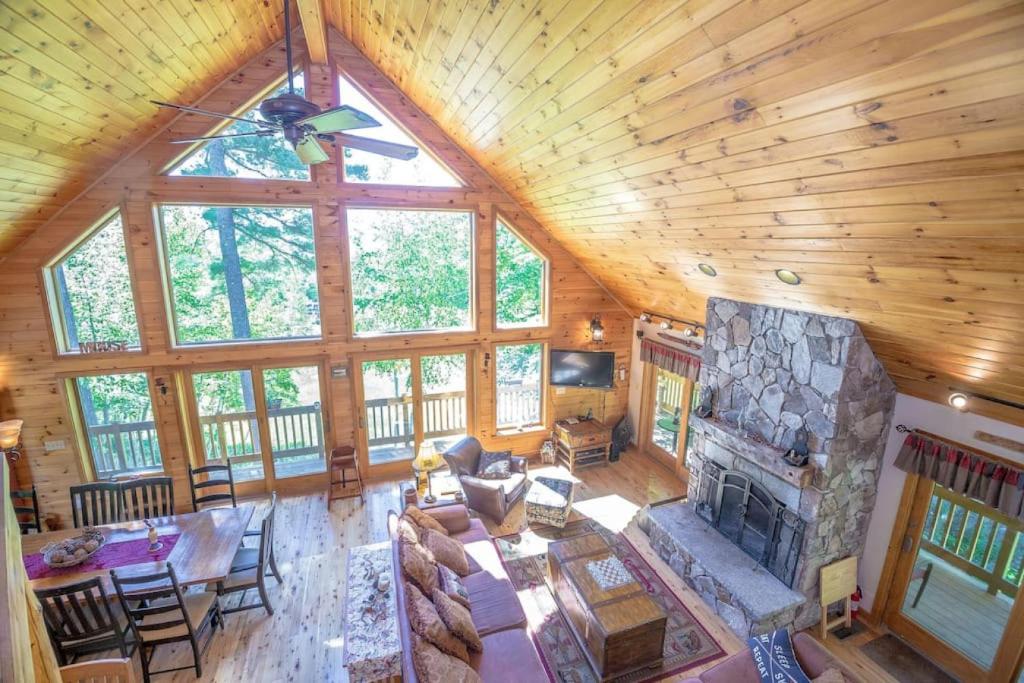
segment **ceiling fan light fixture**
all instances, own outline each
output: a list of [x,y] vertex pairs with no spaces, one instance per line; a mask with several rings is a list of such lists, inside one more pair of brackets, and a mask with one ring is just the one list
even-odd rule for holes
[[704,274],[710,277],[714,277],[717,276],[717,270],[711,265],[707,263],[698,263],[698,269]]
[[776,277],[782,282],[786,284],[795,286],[801,284],[802,280],[800,276],[792,270],[784,269],[777,269],[775,272]]

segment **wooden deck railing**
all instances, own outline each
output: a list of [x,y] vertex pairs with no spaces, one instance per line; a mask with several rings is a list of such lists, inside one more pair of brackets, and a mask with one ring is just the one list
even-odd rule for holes
[[[366,427],[370,446],[410,445],[414,437],[413,425],[414,413],[412,397],[401,398],[375,399],[366,401]],[[467,422],[465,392],[447,392],[424,395],[423,427],[425,439],[467,433]]]
[[1024,543],[1021,538],[1024,525],[1020,521],[1004,515],[983,504],[936,485],[929,506],[921,541],[922,548],[984,583],[990,594],[1003,593],[1012,596],[1016,595],[1024,568]]
[[160,469],[162,462],[154,421],[136,422],[94,426],[88,427],[88,434],[95,465],[97,477],[103,479],[142,469]]
[[496,403],[497,426],[514,426],[539,424],[541,420],[541,396],[539,384],[524,384],[520,385],[497,386]]

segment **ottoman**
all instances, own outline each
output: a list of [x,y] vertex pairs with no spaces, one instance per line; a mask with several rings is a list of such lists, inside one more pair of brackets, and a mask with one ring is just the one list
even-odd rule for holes
[[528,523],[534,523],[555,526],[561,528],[565,526],[569,516],[573,500],[573,483],[567,480],[538,476],[533,482],[525,497],[525,512]]

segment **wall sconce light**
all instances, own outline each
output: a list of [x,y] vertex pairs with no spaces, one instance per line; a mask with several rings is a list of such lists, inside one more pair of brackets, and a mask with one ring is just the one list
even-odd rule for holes
[[489,352],[485,352],[483,356],[483,371],[484,375],[487,375],[489,371],[489,367],[491,358],[491,354]]
[[592,341],[599,343],[604,342],[604,328],[601,322],[600,315],[595,315],[590,322],[590,329]]
[[20,457],[20,451],[18,448],[23,421],[19,419],[12,419],[6,421],[0,422],[0,451],[9,458],[12,462],[16,460]]

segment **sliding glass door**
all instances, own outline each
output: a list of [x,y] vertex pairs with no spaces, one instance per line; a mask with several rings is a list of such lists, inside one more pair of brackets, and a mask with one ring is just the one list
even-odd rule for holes
[[438,353],[418,353],[397,357],[364,358],[358,361],[356,382],[360,407],[359,433],[362,444],[370,465],[383,465],[413,460],[420,444],[429,443],[441,453],[469,432],[472,422],[468,386],[469,359],[466,351]]
[[695,395],[699,388],[695,382],[648,363],[644,371],[643,397],[639,443],[642,449],[653,457],[672,467],[682,476],[686,476],[685,454],[689,436],[689,414]]
[[277,480],[326,472],[326,424],[323,405],[321,366],[315,363],[291,367],[274,367],[258,366],[193,372],[188,378],[202,463],[231,463],[234,479],[246,493],[268,488]]

